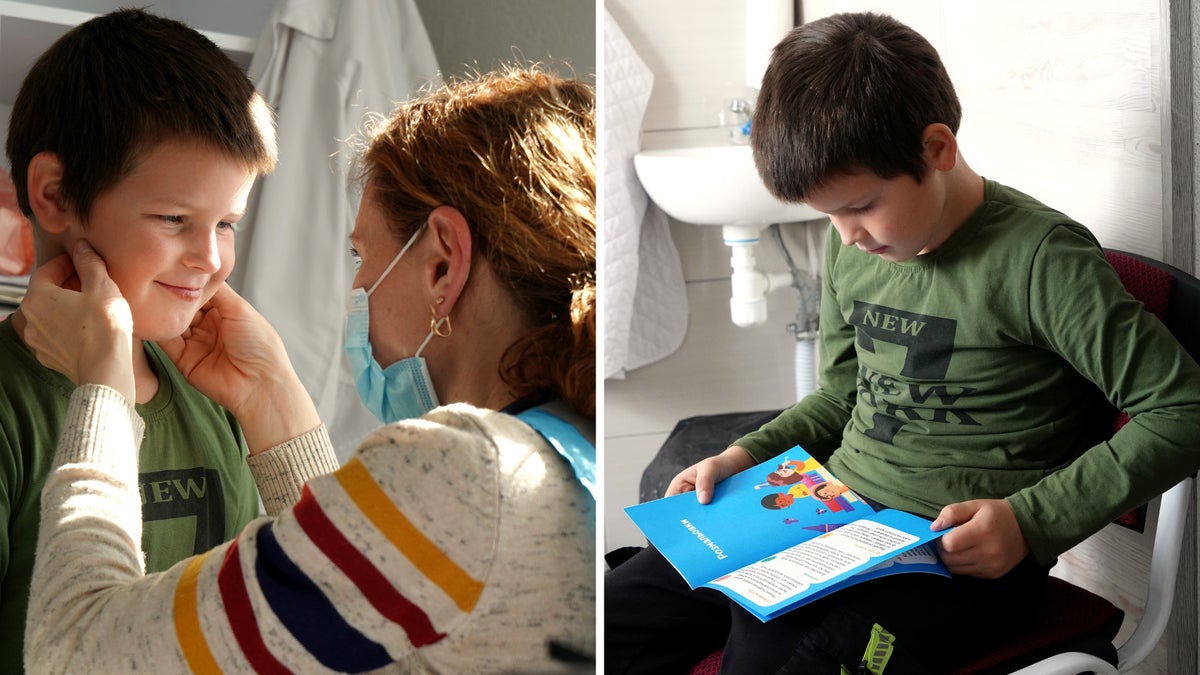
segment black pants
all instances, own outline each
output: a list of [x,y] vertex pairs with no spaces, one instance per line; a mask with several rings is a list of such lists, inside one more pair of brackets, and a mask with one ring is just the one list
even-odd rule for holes
[[691,590],[670,563],[651,546],[606,574],[604,596],[606,673],[683,673],[711,652],[724,648],[721,672],[734,674],[805,673],[839,673],[842,666],[855,673],[870,639],[872,625],[878,624],[895,636],[893,654],[885,672],[889,675],[946,673],[1002,643],[1027,614],[1039,606],[1050,566],[1040,566],[1027,559],[999,580],[985,580],[964,576],[945,577],[920,573],[898,574],[858,584],[764,623],[714,589]]

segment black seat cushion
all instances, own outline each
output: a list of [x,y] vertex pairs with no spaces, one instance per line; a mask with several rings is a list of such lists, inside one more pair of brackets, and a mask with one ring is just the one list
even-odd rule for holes
[[780,414],[782,410],[743,412],[695,416],[680,420],[673,429],[641,476],[639,495],[639,502],[650,501],[662,497],[674,476],[684,469],[701,460],[719,453],[745,434],[757,429]]

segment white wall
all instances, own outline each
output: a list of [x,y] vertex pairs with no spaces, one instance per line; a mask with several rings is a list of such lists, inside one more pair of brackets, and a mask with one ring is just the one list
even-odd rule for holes
[[656,0],[652,2],[637,0],[607,0],[604,4],[642,59],[655,76],[655,83],[647,108],[643,129],[649,131],[715,126],[723,99],[751,96],[755,93],[744,84],[744,20],[742,3],[725,0]]
[[415,0],[438,58],[439,64],[445,73],[464,73],[475,67],[486,71],[500,62],[511,63],[516,59],[545,62],[554,66],[560,74],[589,78],[596,73],[596,3],[590,0]]

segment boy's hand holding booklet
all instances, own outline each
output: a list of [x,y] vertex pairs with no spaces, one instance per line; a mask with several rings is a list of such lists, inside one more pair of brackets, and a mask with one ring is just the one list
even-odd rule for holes
[[951,530],[930,531],[931,521],[902,511],[886,509],[877,512],[839,481],[798,445],[785,453],[716,484],[712,502],[702,506],[691,492],[628,507],[624,509],[651,542],[681,574],[692,588],[703,586],[723,592],[764,622],[837,590],[875,577],[908,572],[924,572],[950,576],[938,558],[932,541]]

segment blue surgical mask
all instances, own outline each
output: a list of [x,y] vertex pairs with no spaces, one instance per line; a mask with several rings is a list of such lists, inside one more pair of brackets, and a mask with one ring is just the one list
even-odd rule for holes
[[437,407],[438,401],[426,363],[421,353],[434,335],[434,325],[414,356],[402,359],[383,369],[374,358],[369,339],[369,297],[387,276],[424,230],[423,226],[418,229],[390,263],[379,278],[369,289],[355,288],[350,292],[346,324],[345,351],[355,378],[356,389],[365,406],[380,420],[385,423],[418,417]]

